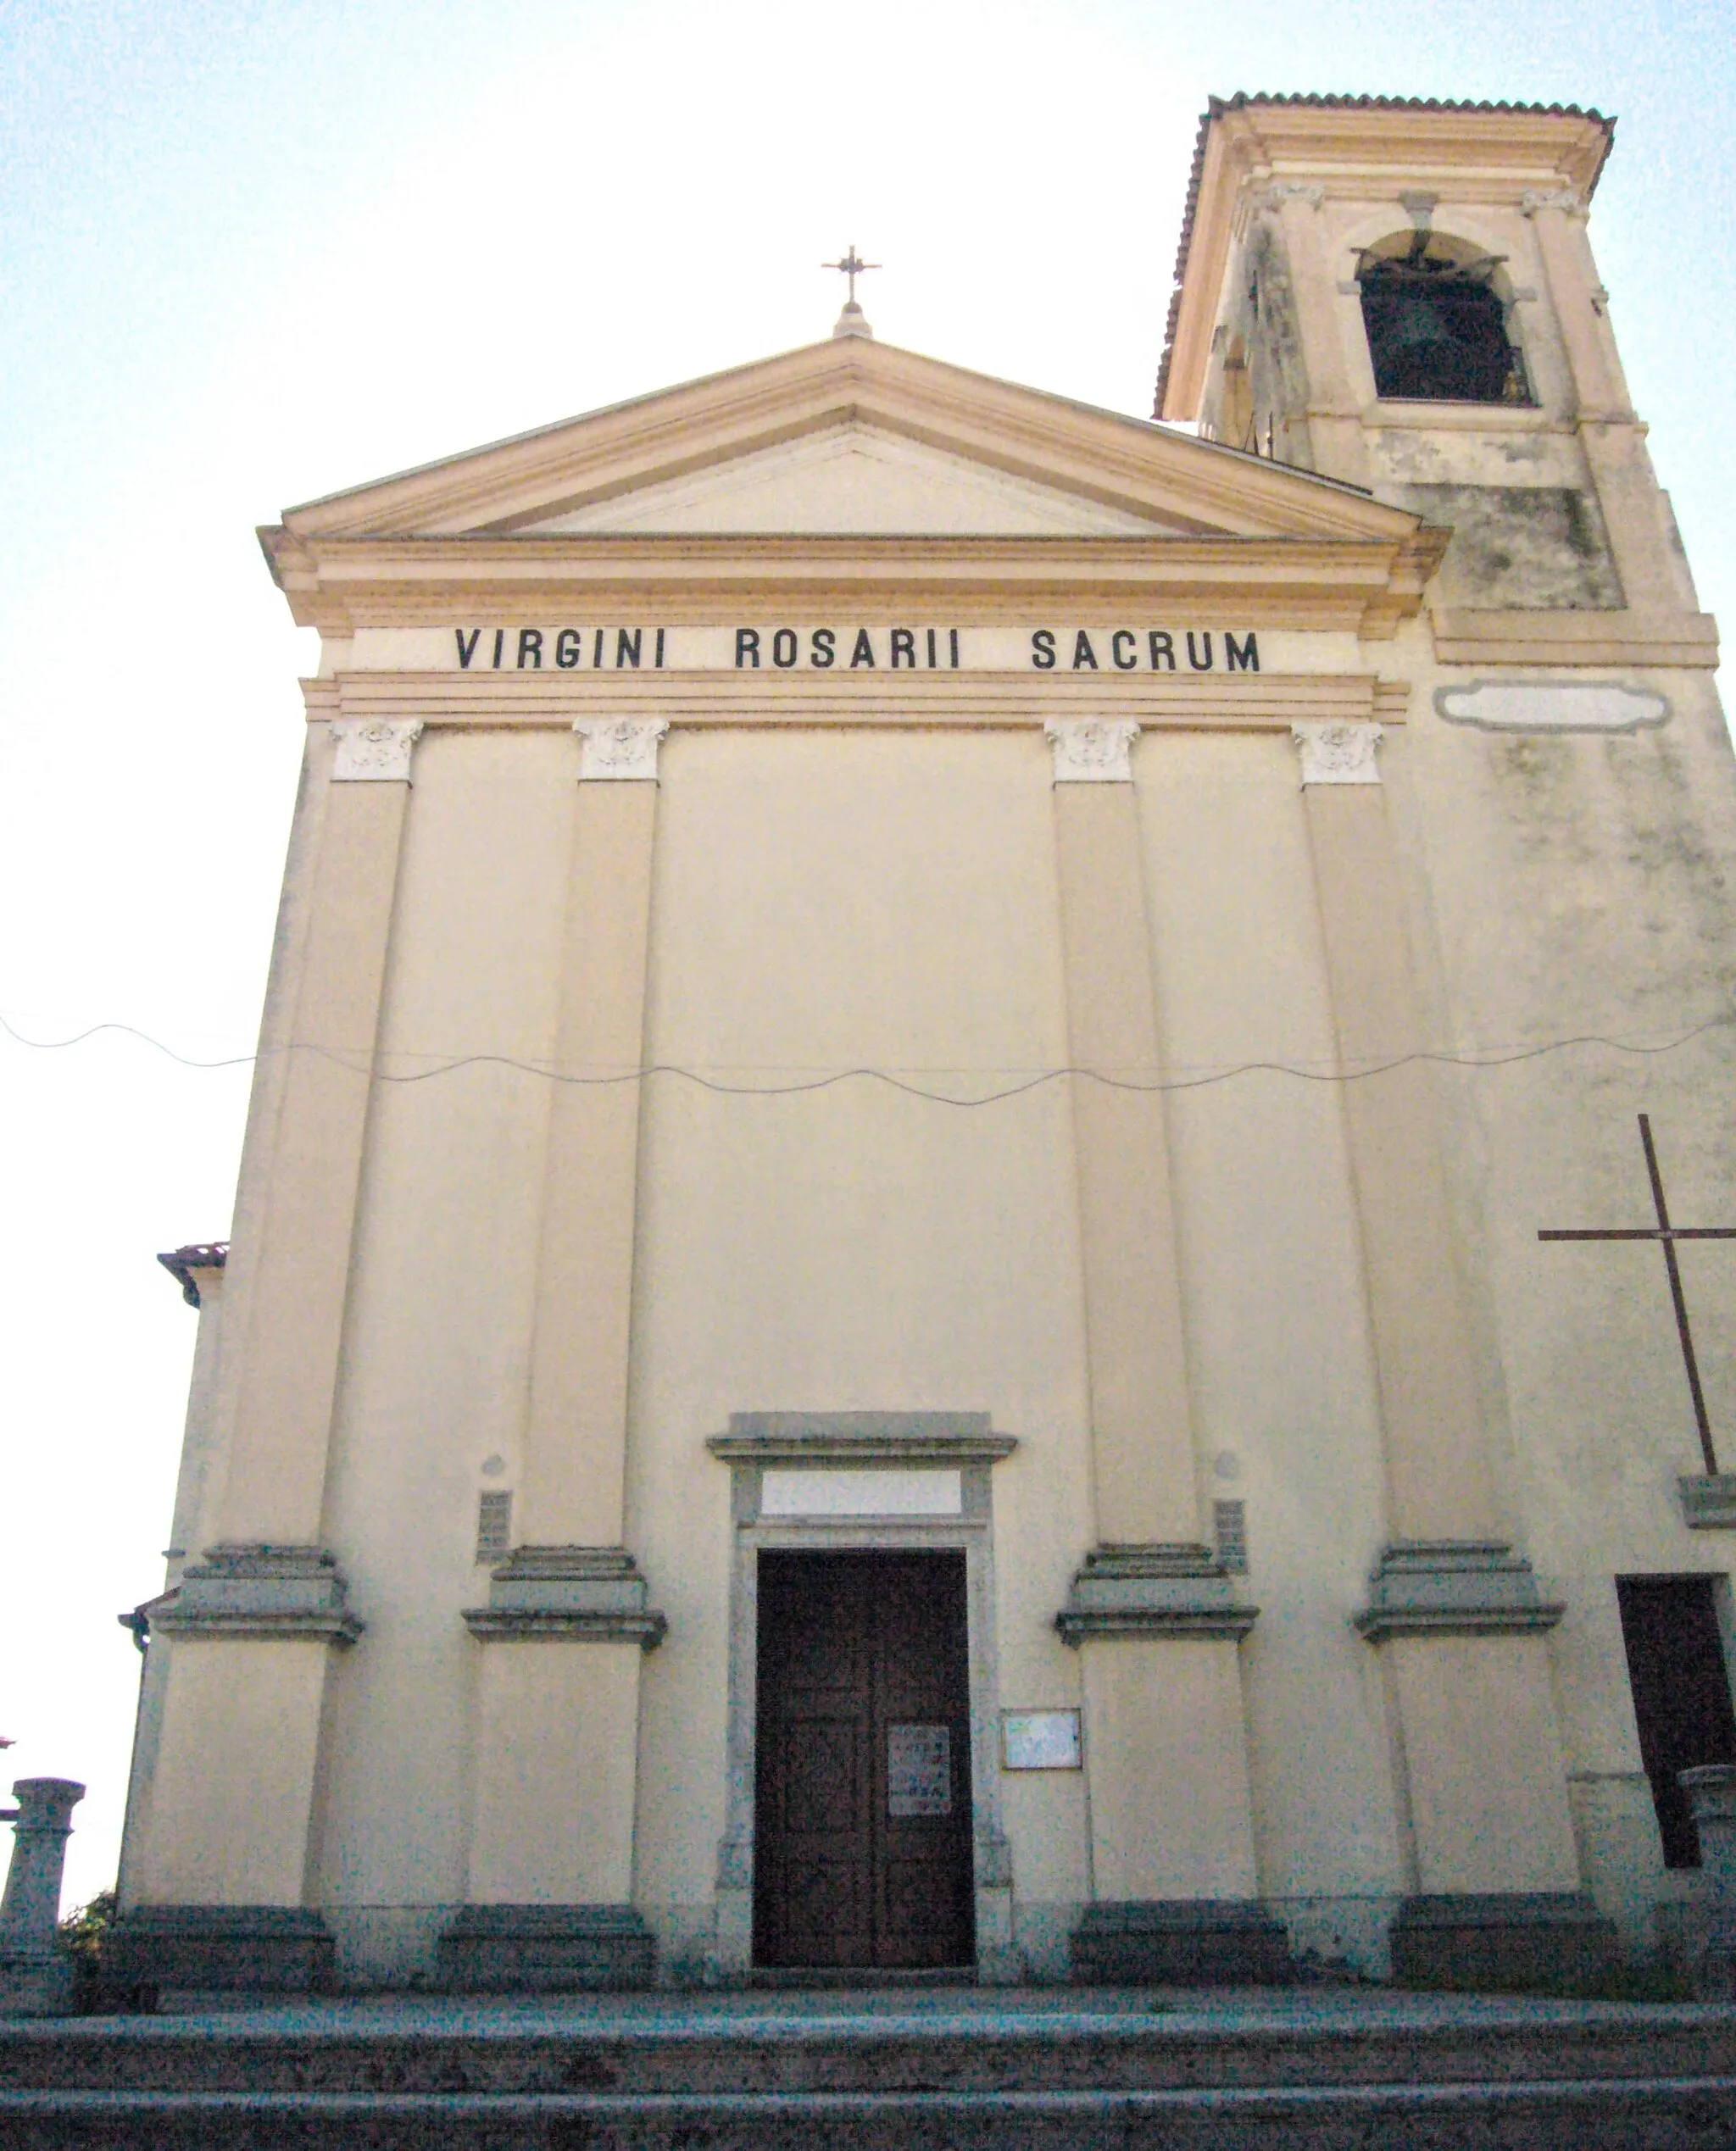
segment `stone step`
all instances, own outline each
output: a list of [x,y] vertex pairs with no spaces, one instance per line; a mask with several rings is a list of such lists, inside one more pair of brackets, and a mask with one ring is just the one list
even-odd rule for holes
[[1736,2009],[1382,1995],[1197,1998],[1103,1997],[1079,2007],[977,1993],[966,1996],[765,1996],[612,1998],[561,2005],[344,2001],[199,2015],[0,2023],[0,2142],[14,2151],[64,2147],[266,2147],[579,2151],[1061,2151],[1061,2147],[1199,2147],[1199,2151],[1409,2151],[1726,2148],[1736,2142]]
[[1736,2077],[1736,2011],[1724,2009],[1575,2006],[1323,2012],[1285,2021],[1201,2012],[879,2014],[760,2016],[754,2013],[470,2010],[349,2012],[342,2007],[176,2017],[38,2020],[0,2026],[0,2089],[177,2093],[471,2093],[488,2096],[592,2093],[644,2097],[708,2093],[1160,2091],[1249,2087]]
[[13,2151],[1726,2151],[1736,2130],[1736,2078],[1505,2084],[1352,2086],[1119,2092],[614,2095],[599,2093],[482,2094],[15,2092],[0,2093],[0,2139]]

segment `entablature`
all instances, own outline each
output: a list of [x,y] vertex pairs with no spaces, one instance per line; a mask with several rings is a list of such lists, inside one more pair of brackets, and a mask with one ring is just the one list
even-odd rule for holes
[[1406,520],[1412,527],[1389,540],[1088,538],[571,536],[515,538],[351,538],[264,541],[298,623],[338,637],[370,626],[431,625],[578,605],[591,611],[657,611],[675,624],[726,624],[744,613],[921,612],[968,623],[1041,624],[1043,609],[1178,605],[1208,601],[1260,626],[1344,631],[1384,641],[1416,614],[1451,533]]
[[1362,673],[1194,676],[1160,674],[1070,675],[951,672],[886,674],[874,681],[810,673],[483,672],[341,671],[301,683],[309,721],[414,716],[432,728],[565,727],[600,712],[660,716],[686,729],[798,726],[1039,730],[1057,717],[1115,714],[1148,727],[1286,732],[1298,721],[1404,723],[1410,685]]

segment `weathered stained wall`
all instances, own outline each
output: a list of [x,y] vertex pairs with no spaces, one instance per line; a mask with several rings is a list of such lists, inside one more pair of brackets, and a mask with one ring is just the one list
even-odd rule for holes
[[1539,485],[1388,483],[1381,486],[1382,496],[1454,532],[1434,585],[1442,603],[1562,609],[1619,606],[1623,596],[1595,495],[1589,487]]

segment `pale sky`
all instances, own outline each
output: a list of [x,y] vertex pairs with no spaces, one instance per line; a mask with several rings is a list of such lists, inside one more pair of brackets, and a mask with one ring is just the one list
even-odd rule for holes
[[[292,0],[269,8],[203,0],[10,0],[0,35],[0,1017],[38,1040],[127,1022],[197,1059],[248,1053],[256,1032],[315,638],[292,627],[252,536],[289,503],[826,335],[842,291],[817,265],[854,242],[882,268],[861,294],[882,339],[1039,387],[1148,414],[1196,119],[1209,92],[1322,91],[1578,102],[1621,118],[1590,227],[1631,381],[1707,608],[1736,620],[1736,425],[1725,403],[1736,310],[1729,140],[1736,126],[1736,19],[1727,3],[1433,0],[1427,5],[921,1],[871,7]],[[160,1588],[194,1323],[154,1252],[227,1232],[249,1071],[194,1072],[122,1036],[40,1053],[0,1038],[0,1125],[6,1131],[0,1626],[0,1776],[62,1775],[88,1783],[68,1863],[69,1905],[114,1878],[138,1660],[114,1615]]]

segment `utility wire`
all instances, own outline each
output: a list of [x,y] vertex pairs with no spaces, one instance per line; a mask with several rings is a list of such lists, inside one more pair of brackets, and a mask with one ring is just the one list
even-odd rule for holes
[[[1210,1087],[1253,1073],[1270,1073],[1304,1082],[1333,1084],[1360,1081],[1419,1063],[1475,1070],[1510,1066],[1577,1047],[1598,1047],[1636,1057],[1671,1054],[1709,1032],[1736,1026],[1736,1011],[1706,1020],[1672,1037],[1651,1043],[1587,1031],[1534,1043],[1452,1052],[1423,1048],[1355,1066],[1332,1069],[1264,1059],[1143,1081],[1086,1066],[1069,1065],[1033,1071],[1015,1082],[977,1097],[961,1098],[914,1082],[892,1070],[860,1066],[817,1073],[809,1079],[788,1083],[732,1083],[683,1065],[659,1063],[636,1068],[592,1072],[569,1070],[496,1053],[435,1058],[436,1064],[420,1070],[390,1072],[314,1042],[296,1042],[267,1052],[309,1053],[380,1083],[408,1087],[481,1066],[506,1068],[565,1085],[602,1088],[668,1075],[723,1096],[783,1097],[821,1092],[848,1081],[868,1080],[922,1101],[969,1109],[1003,1103],[1070,1076],[1123,1092],[1157,1095]],[[204,1071],[247,1065],[263,1057],[251,1053],[206,1060],[188,1057],[136,1026],[118,1022],[101,1022],[65,1039],[29,1038],[0,1014],[0,1030],[19,1046],[47,1053],[70,1049],[107,1031],[131,1037],[188,1069]]]

